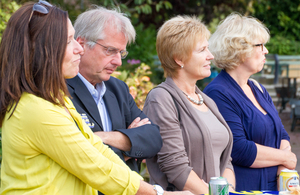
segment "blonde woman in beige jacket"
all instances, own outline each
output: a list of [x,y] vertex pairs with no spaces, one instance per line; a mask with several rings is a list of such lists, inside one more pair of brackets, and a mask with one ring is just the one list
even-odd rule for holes
[[188,190],[195,194],[204,194],[208,193],[208,183],[211,177],[217,177],[221,176],[226,177],[231,186],[229,190],[233,190],[235,183],[235,178],[230,156],[232,147],[232,134],[227,124],[220,113],[214,101],[204,94],[196,85],[197,80],[200,80],[210,76],[210,61],[214,58],[208,48],[208,39],[210,34],[204,24],[198,19],[194,17],[184,16],[177,16],[165,22],[159,30],[157,37],[156,49],[163,68],[166,80],[148,94],[143,110],[153,123],[159,125],[161,134],[163,141],[163,146],[159,153],[154,157],[147,160],[147,165],[150,175],[150,182],[159,184],[166,190]]

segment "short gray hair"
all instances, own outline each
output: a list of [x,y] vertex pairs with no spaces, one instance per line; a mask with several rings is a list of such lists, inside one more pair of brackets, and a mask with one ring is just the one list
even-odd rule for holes
[[94,5],[92,9],[86,11],[80,14],[76,20],[74,25],[75,33],[75,38],[81,37],[86,39],[88,41],[87,43],[91,48],[96,44],[93,41],[100,39],[105,39],[105,28],[109,25],[113,27],[117,32],[122,32],[127,40],[129,44],[134,42],[136,34],[135,30],[130,20],[126,14],[120,12],[119,10],[115,9],[110,10],[103,7],[98,6]]
[[[265,43],[269,41],[270,36],[268,28],[261,22],[257,19],[250,16],[246,17],[238,13],[232,13],[223,20],[218,26],[216,31],[212,35],[209,40],[209,49],[214,56],[214,58],[212,61],[218,68],[225,69],[235,69],[244,59],[249,57],[252,53],[253,49],[253,44]],[[257,43],[253,43],[254,40],[261,41]]]

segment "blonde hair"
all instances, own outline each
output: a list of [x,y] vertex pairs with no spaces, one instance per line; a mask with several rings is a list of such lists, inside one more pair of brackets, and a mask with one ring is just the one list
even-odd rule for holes
[[175,61],[174,58],[184,61],[188,60],[191,56],[192,52],[198,41],[204,40],[209,38],[210,33],[204,24],[199,19],[194,16],[176,16],[165,22],[160,28],[157,35],[156,48],[158,56],[161,62],[162,67],[164,70],[164,77],[173,77],[177,75],[177,72],[180,67]]
[[[270,36],[268,28],[261,22],[257,19],[250,16],[246,17],[238,13],[232,13],[224,20],[219,24],[216,31],[212,35],[209,41],[209,48],[214,57],[212,61],[218,68],[225,69],[235,69],[246,58],[250,57],[253,50],[253,44],[265,43],[269,41]],[[252,42],[256,40],[262,42],[254,43]]]

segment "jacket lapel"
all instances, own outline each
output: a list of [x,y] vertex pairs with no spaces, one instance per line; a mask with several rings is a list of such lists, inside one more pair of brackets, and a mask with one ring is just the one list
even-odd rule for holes
[[120,107],[118,102],[114,94],[107,88],[107,89],[103,97],[108,113],[109,113],[112,124],[112,129],[127,128],[123,125],[124,123],[124,119],[121,114],[120,109],[122,107]]
[[99,126],[103,129],[101,118],[99,113],[97,105],[94,100],[92,96],[84,84],[78,76],[77,76],[74,78],[69,80],[68,83],[69,85],[73,87],[74,91],[75,94],[84,106],[85,106],[87,114],[96,121]]

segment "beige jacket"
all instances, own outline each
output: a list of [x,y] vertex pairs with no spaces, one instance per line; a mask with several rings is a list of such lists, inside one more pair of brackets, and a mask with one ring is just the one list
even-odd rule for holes
[[[169,182],[175,185],[178,190],[182,190],[190,172],[193,169],[199,177],[209,183],[210,177],[216,176],[214,166],[211,140],[209,130],[198,115],[193,107],[180,89],[176,85],[172,79],[168,77],[165,82],[161,83],[158,87],[154,89],[149,93],[144,106],[144,112],[155,124],[159,125],[161,134],[163,141],[163,146],[159,153],[154,157],[146,160],[148,170],[150,174],[150,182],[161,185],[165,190]],[[220,172],[222,175],[226,167],[233,170],[230,157],[233,139],[231,131],[218,109],[214,101],[207,96],[196,87],[196,91],[202,95],[207,106],[223,125],[227,128],[229,135],[229,142],[221,157],[220,168]],[[178,111],[172,99],[172,95],[177,103],[178,107]],[[178,118],[178,112],[179,110],[180,116],[180,122]]]

